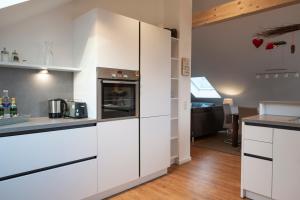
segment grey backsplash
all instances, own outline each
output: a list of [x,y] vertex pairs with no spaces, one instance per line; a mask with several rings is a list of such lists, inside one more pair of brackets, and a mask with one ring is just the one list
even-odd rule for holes
[[54,98],[73,99],[73,73],[69,72],[57,72],[49,71],[49,74],[40,74],[39,70],[19,69],[4,68],[0,68],[0,96],[3,95],[2,91],[6,88],[9,92],[9,97],[16,97],[17,101],[18,110],[20,114],[28,114],[34,117],[41,117],[48,116],[48,100]]

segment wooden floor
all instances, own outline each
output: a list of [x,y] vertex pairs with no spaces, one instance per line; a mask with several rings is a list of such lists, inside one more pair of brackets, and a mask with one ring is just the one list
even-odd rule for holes
[[168,175],[125,192],[110,199],[117,200],[162,200],[166,199],[179,200],[183,199],[187,200],[191,199],[196,200],[240,200],[240,157],[238,156],[219,152],[203,148],[193,147],[191,148],[192,155],[192,161],[184,165],[177,167],[172,167]]

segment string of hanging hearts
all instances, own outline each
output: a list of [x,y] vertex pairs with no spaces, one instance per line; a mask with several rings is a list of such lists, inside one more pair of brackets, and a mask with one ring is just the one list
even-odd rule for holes
[[[291,25],[273,28],[256,34],[255,39],[254,37],[252,41],[253,45],[257,48],[260,48],[263,44],[264,43],[264,39],[262,38],[270,38],[279,36],[284,34],[291,33],[292,33],[292,36],[290,48],[291,53],[293,54],[296,52],[295,39],[295,32],[300,30],[300,24],[295,24]],[[284,46],[288,44],[287,43],[286,41],[274,41],[267,43],[265,47],[266,50],[270,50],[280,46]]]

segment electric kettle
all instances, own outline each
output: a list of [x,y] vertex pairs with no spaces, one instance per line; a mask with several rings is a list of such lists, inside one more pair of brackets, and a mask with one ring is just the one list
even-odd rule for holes
[[67,104],[65,100],[61,99],[50,99],[52,100],[48,100],[48,106],[49,118],[60,118],[64,117],[67,110]]

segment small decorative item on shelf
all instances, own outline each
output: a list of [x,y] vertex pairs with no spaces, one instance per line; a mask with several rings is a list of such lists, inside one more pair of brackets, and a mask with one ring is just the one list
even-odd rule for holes
[[12,62],[19,62],[20,61],[18,53],[17,53],[15,49],[12,53],[12,60],[11,58]]
[[53,50],[53,42],[45,41],[44,46],[44,64],[50,66],[48,65],[53,65],[53,59],[54,55]]
[[9,52],[5,49],[7,48],[3,48],[3,50],[1,52],[1,62],[7,62],[8,64],[9,60]]

